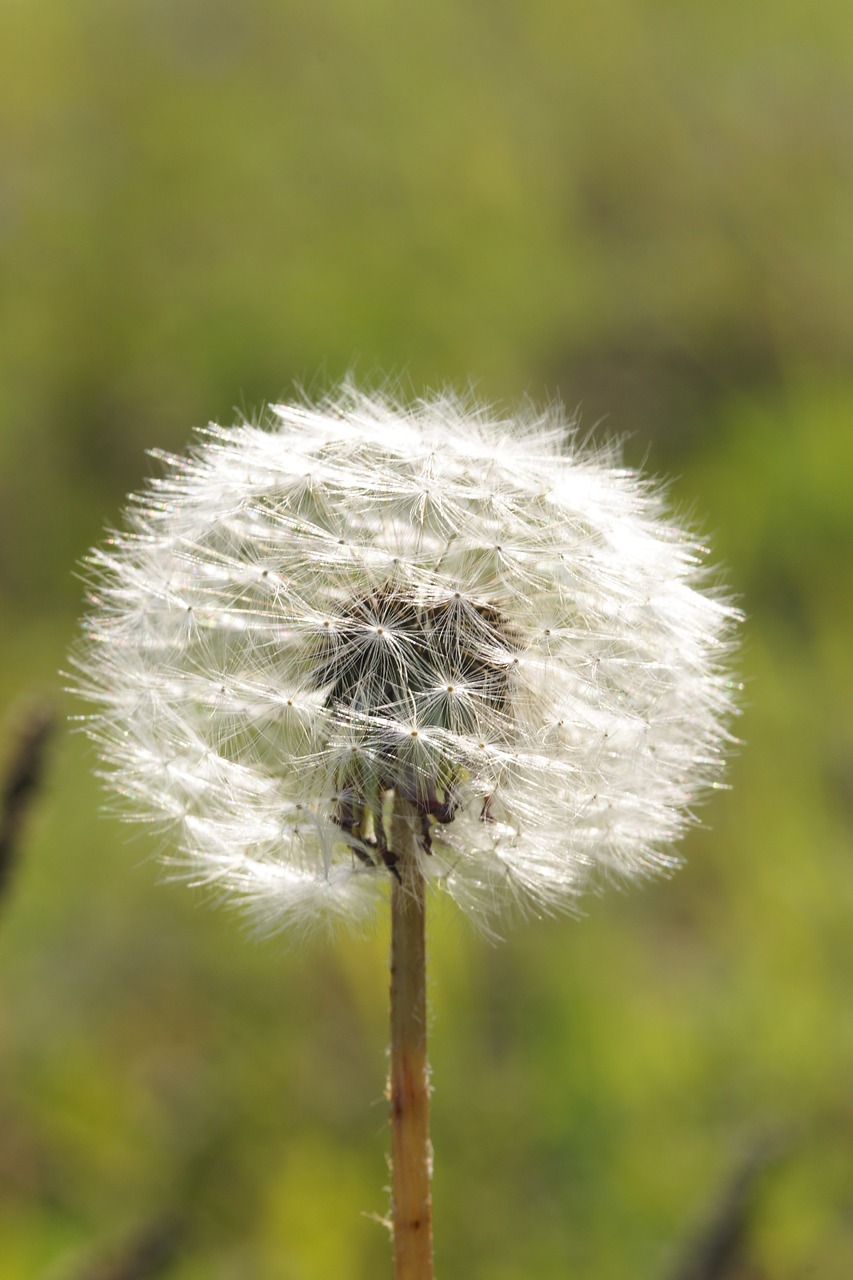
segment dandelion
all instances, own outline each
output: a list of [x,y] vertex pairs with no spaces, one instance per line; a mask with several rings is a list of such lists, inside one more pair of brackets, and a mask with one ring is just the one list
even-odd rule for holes
[[275,405],[263,423],[205,429],[186,458],[160,455],[165,469],[129,507],[126,527],[90,558],[91,607],[78,660],[80,690],[100,705],[88,726],[126,811],[169,829],[178,872],[244,905],[265,930],[364,924],[390,892],[392,923],[392,1190],[397,1278],[431,1276],[424,982],[424,911],[427,885],[487,923],[512,906],[540,913],[570,908],[592,883],[665,871],[675,866],[673,843],[693,820],[694,803],[719,780],[734,698],[726,670],[736,612],[708,583],[704,549],[669,516],[661,493],[622,465],[615,450],[586,451],[559,412],[506,421],[447,396],[404,407],[345,388],[318,406]]

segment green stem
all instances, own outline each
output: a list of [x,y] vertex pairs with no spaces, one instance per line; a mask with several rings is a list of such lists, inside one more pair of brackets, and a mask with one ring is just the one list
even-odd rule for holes
[[392,934],[391,941],[391,1033],[389,1094],[391,1121],[392,1212],[395,1280],[433,1280],[431,1184],[432,1154],[429,1138],[429,1096],[427,1050],[425,944],[425,880],[419,865],[420,819],[414,808],[397,795],[391,822],[390,846],[397,859],[391,897]]

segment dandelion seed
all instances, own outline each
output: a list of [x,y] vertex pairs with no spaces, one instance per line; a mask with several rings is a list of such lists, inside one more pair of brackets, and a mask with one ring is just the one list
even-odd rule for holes
[[[253,909],[268,928],[366,920],[386,890],[387,870],[361,833],[377,825],[382,797],[405,796],[429,827],[431,856],[422,860],[425,876],[472,912],[490,914],[512,904],[543,912],[568,907],[596,877],[644,875],[673,866],[672,844],[692,820],[694,802],[719,778],[733,696],[725,668],[735,612],[722,596],[704,590],[704,548],[669,519],[660,496],[609,452],[586,454],[558,414],[506,422],[445,397],[406,409],[347,390],[318,407],[276,406],[264,424],[207,428],[187,458],[165,457],[165,472],[129,508],[128,529],[91,557],[93,609],[85,625],[81,689],[101,705],[90,725],[117,791],[141,815],[174,827],[177,865]],[[297,806],[312,815],[285,848],[273,833]],[[421,752],[400,746],[400,732],[429,732]],[[493,821],[480,821],[486,801]]]

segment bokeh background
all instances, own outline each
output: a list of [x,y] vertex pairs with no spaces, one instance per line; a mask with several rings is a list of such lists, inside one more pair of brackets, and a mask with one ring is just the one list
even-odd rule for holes
[[[725,1201],[736,1249],[717,1275],[755,1280],[853,1276],[853,674],[853,366],[853,147],[853,25],[846,0],[677,4],[671,0],[400,2],[393,0],[2,0],[0,7],[0,756],[6,759],[33,697],[69,711],[59,675],[82,603],[75,565],[153,468],[145,448],[182,449],[193,424],[251,414],[267,399],[329,388],[349,370],[368,384],[390,375],[407,394],[451,384],[505,405],[560,398],[593,434],[625,436],[628,460],[673,477],[672,500],[706,532],[744,609],[742,748],[674,880],[590,900],[581,920],[526,922],[494,947],[447,906],[433,914],[431,979],[437,1274],[474,1280],[666,1280]],[[61,728],[0,905],[0,1276],[68,1280],[156,1273],[177,1280],[365,1280],[388,1276],[385,1074],[386,937],[299,946],[247,939],[236,919],[162,878],[150,839],[100,815],[89,747]]]

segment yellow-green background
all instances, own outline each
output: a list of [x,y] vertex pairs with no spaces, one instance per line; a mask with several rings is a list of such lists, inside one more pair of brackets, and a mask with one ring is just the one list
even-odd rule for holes
[[[401,376],[410,391],[450,384],[508,404],[559,397],[597,431],[628,436],[628,458],[675,477],[672,494],[706,532],[745,608],[743,746],[674,880],[590,900],[584,919],[524,923],[493,947],[447,906],[431,926],[436,1248],[440,1280],[658,1280],[746,1151],[769,1135],[782,1153],[757,1186],[741,1260],[727,1274],[746,1280],[839,1280],[853,1273],[853,655],[853,303],[853,27],[847,2],[479,0],[2,0],[0,7],[0,751],[28,694],[55,693],[82,594],[74,565],[152,468],[145,447],[182,448],[192,425],[252,411],[269,398],[328,387],[344,374]],[[287,947],[246,940],[236,919],[162,879],[148,835],[99,816],[91,754],[81,737],[63,732],[0,921],[0,1276],[62,1280],[149,1222],[174,1214],[187,1222],[185,1246],[164,1274],[177,1280],[371,1280],[389,1275],[385,1213],[385,939]]]

